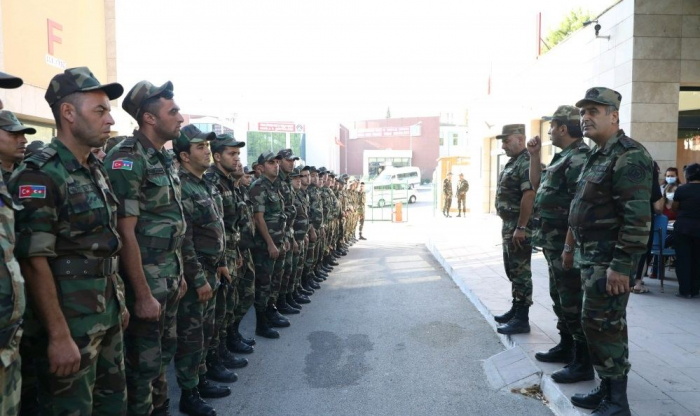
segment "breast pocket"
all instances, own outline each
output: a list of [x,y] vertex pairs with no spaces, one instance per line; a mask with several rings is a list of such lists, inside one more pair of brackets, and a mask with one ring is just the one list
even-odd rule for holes
[[600,204],[606,202],[611,198],[609,182],[611,178],[610,171],[611,164],[600,165],[592,166],[590,171],[581,176],[584,181],[582,199],[595,204]]
[[73,233],[90,231],[105,225],[104,220],[107,216],[105,204],[94,184],[80,186],[68,188],[68,203],[70,210],[70,226],[72,234]]
[[145,200],[144,202],[147,207],[152,209],[167,206],[169,206],[171,202],[171,188],[169,178],[164,174],[159,174],[157,175],[149,175],[144,182],[143,189],[143,193]]
[[194,200],[195,206],[195,210],[198,210],[198,215],[201,220],[202,224],[209,224],[218,221],[217,213],[216,212],[213,199],[209,198],[204,198],[200,197],[200,198]]

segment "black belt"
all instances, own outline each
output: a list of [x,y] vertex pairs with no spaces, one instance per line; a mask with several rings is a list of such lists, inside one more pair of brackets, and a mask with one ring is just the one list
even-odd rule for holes
[[91,276],[95,277],[110,276],[119,272],[119,257],[115,256],[108,258],[89,259],[73,258],[59,258],[51,261],[51,268],[54,276]]
[[608,241],[617,240],[619,236],[619,229],[575,229],[574,234],[578,237],[580,237],[581,242],[600,241]]
[[166,238],[151,236],[144,236],[137,233],[137,240],[140,246],[150,248],[166,251],[175,250],[181,248],[185,235],[170,238]]
[[0,350],[9,348],[12,341],[14,339],[17,332],[20,328],[24,320],[20,319],[18,321],[11,325],[7,327],[0,330]]

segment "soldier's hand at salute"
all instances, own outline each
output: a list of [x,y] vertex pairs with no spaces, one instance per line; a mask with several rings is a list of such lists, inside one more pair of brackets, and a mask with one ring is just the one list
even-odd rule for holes
[[573,266],[573,253],[571,252],[562,251],[562,252],[561,256],[562,266],[564,270],[570,270]]
[[141,299],[136,299],[134,307],[136,316],[140,319],[148,321],[157,321],[160,316],[160,310],[161,306],[159,302],[149,293],[147,298]]
[[206,284],[202,286],[196,289],[196,290],[198,297],[198,301],[201,303],[209,301],[212,297],[212,291],[211,287],[208,283],[204,283]]
[[279,255],[279,251],[277,247],[273,244],[269,244],[271,245],[268,245],[268,253],[271,259],[277,259],[277,258]]
[[59,377],[64,377],[76,373],[80,367],[81,358],[79,349],[71,336],[68,333],[66,336],[58,338],[51,338],[48,347],[48,355],[50,367],[50,372]]
[[527,149],[529,154],[532,155],[539,155],[541,148],[541,141],[539,136],[535,136],[527,142]]
[[217,275],[220,280],[222,276],[225,277],[228,283],[231,283],[232,279],[231,278],[230,272],[227,267],[218,267],[217,270]]
[[607,281],[606,290],[609,295],[618,295],[623,294],[629,292],[630,286],[630,281],[629,277],[614,271],[608,267],[607,272]]
[[512,241],[517,250],[523,249],[522,248],[522,246],[525,242],[526,238],[526,234],[524,230],[522,230],[516,229],[513,235]]

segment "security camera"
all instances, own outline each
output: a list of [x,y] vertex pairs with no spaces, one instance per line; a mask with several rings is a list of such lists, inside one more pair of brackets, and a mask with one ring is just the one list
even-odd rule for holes
[[597,23],[594,27],[596,37],[597,36],[599,35],[600,28],[601,30],[601,25]]

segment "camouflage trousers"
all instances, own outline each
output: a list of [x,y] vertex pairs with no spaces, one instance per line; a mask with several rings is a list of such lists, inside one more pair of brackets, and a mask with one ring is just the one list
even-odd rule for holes
[[[270,300],[272,302],[277,302],[282,287],[283,281],[286,288],[286,280],[285,271],[287,270],[287,266],[291,261],[291,246],[289,250],[285,250],[283,245],[280,245],[279,255],[277,259],[273,270]],[[289,260],[286,259],[289,255]]]
[[206,352],[208,351],[212,341],[218,335],[223,319],[223,314],[217,318],[216,312],[221,286],[215,270],[205,270],[207,275],[207,279],[213,289],[212,298],[204,304],[202,323],[203,340],[202,351],[199,368],[199,378],[205,377],[207,371],[206,362]]
[[163,406],[168,397],[168,389],[165,373],[175,353],[177,346],[177,332],[176,327],[178,304],[179,276],[167,277],[147,277],[147,282],[154,297],[161,305],[160,315],[158,321],[147,321],[139,319],[134,312],[134,292],[125,280],[127,307],[131,313],[130,322],[124,335],[126,372],[128,399],[128,415],[149,415],[154,407],[158,408]]
[[280,270],[283,266],[283,251],[280,249],[280,254],[276,260],[271,258],[268,253],[267,249],[261,248],[255,248],[251,250],[255,266],[255,300],[254,304],[257,311],[261,312],[265,311],[273,293],[279,293],[279,279],[276,283],[273,278],[275,270]]
[[[584,291],[583,300],[582,325],[588,344],[592,363],[601,379],[617,379],[626,376],[630,370],[626,310],[630,292],[619,295],[608,295],[603,289],[603,294],[598,288],[598,281],[603,280],[607,283],[607,274],[608,264],[596,264],[594,265],[582,265],[581,270],[581,277]],[[632,276],[630,278],[630,287],[634,284]]]
[[363,211],[359,213],[359,235],[362,236],[363,229],[365,220],[365,215],[364,211]]
[[256,277],[252,257],[249,250],[241,250],[241,252],[244,260],[243,265],[238,271],[237,289],[236,293],[238,297],[236,303],[234,313],[234,318],[236,322],[240,322],[254,303],[256,291],[255,286]]
[[180,301],[177,313],[177,347],[174,359],[177,381],[181,389],[191,389],[197,386],[199,381],[200,368],[205,358],[207,347],[213,334],[215,310],[217,299],[219,292],[218,279],[215,272],[205,269],[206,279],[212,289],[212,298],[205,302],[199,302],[195,286],[188,286],[186,293]]
[[[279,295],[285,295],[287,292],[292,282],[291,276],[293,267],[294,254],[293,245],[293,239],[289,239],[290,249],[285,252],[284,265],[281,274]],[[275,296],[275,301],[277,298]]]
[[459,194],[457,198],[458,212],[459,213],[463,212],[462,211],[466,212],[466,194]]
[[308,247],[304,240],[296,241],[299,247],[298,251],[293,253],[292,264],[292,270],[290,279],[290,283],[287,288],[286,293],[289,294],[293,293],[296,289],[300,285],[302,273],[304,269],[305,261],[307,253]]
[[511,291],[514,302],[528,306],[532,305],[532,298],[533,288],[531,270],[531,256],[532,252],[531,239],[531,227],[528,226],[526,232],[526,240],[518,250],[513,243],[512,238],[517,225],[517,219],[513,220],[504,220],[502,228],[502,247],[505,272],[512,286]]
[[586,339],[581,326],[581,317],[583,293],[581,281],[580,269],[574,268],[567,270],[563,269],[561,257],[563,246],[561,250],[555,249],[544,249],[544,254],[548,264],[549,274],[549,286],[550,296],[553,302],[553,309],[558,319],[557,324],[557,329],[563,334],[571,334],[576,341],[585,343]]
[[0,363],[0,414],[4,416],[17,416],[19,413],[21,394],[22,390],[21,386],[22,382],[21,359],[18,355],[7,367]]
[[227,328],[234,318],[234,313],[236,305],[238,301],[238,269],[236,265],[239,256],[237,255],[227,255],[227,265],[231,278],[231,282],[228,282],[225,277],[222,277],[215,309],[215,326],[219,329],[212,338],[210,344],[209,349],[214,351],[218,349],[221,341],[226,339],[227,335]]
[[442,212],[447,215],[448,215],[451,208],[452,200],[452,195],[450,194],[444,194],[443,197],[443,208]]
[[38,350],[43,352],[35,360],[38,379],[38,399],[42,415],[125,415],[127,411],[127,389],[125,376],[123,335],[121,324],[118,323],[110,327],[93,328],[85,334],[79,334],[71,327],[71,335],[79,350],[81,357],[79,372],[61,378],[51,372],[47,354],[48,346],[48,338],[40,338]]

